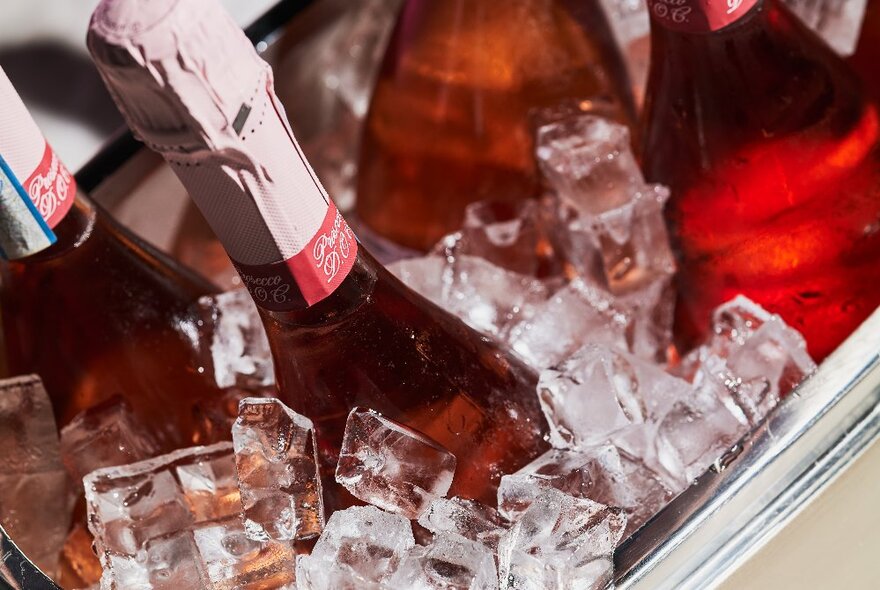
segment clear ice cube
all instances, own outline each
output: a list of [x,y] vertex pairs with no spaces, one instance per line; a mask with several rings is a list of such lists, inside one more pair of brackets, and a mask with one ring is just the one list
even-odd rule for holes
[[577,451],[551,450],[514,474],[503,476],[498,491],[499,512],[508,519],[515,520],[521,516],[541,491],[552,488],[578,498],[586,498],[605,505],[623,509],[627,516],[627,534],[631,533],[667,503],[674,495],[659,476],[638,460],[620,452],[614,445],[606,444]]
[[61,430],[61,451],[63,461],[75,485],[81,487],[83,477],[96,469],[127,464],[149,458],[159,453],[159,445],[147,428],[143,426],[132,412],[127,402],[119,396],[115,396],[80,413]]
[[692,392],[687,382],[667,374],[660,367],[642,360],[622,351],[592,344],[584,347],[573,356],[557,367],[541,372],[538,387],[539,400],[550,426],[550,440],[555,448],[587,447],[607,440],[612,433],[633,424],[656,422],[663,418],[676,401]]
[[494,550],[496,549],[501,535],[509,526],[495,509],[473,500],[454,497],[449,499],[443,498],[434,500],[418,520],[419,524],[436,535],[447,534],[454,534],[470,540],[479,542]]
[[632,353],[641,358],[658,362],[665,362],[671,345],[676,295],[673,283],[673,275],[656,275],[646,284],[631,292],[616,298],[616,302],[632,319],[632,327],[629,348]]
[[163,456],[124,466],[104,468],[88,474],[84,479],[89,528],[95,539],[95,546],[106,570],[112,557],[134,557],[150,540],[179,532],[218,515],[238,514],[241,510],[234,478],[234,462],[231,443],[220,443],[212,446],[182,449]]
[[232,430],[232,434],[245,528],[252,540],[299,540],[317,536],[323,528],[324,516],[321,482],[318,469],[317,448],[313,424],[308,418],[294,412],[277,399],[247,398],[241,401],[238,418]]
[[203,365],[212,369],[216,383],[220,388],[233,387],[253,388],[274,383],[274,371],[267,338],[255,303],[246,290],[241,289],[201,298],[198,303],[209,348],[203,356]]
[[473,256],[481,258],[505,270],[527,276],[545,279],[562,274],[564,267],[564,247],[559,241],[563,227],[556,198],[549,197],[544,199],[512,202],[487,200],[473,203],[466,208],[464,222],[460,231],[440,240],[434,249],[434,253],[450,259],[462,256]]
[[291,545],[277,542],[257,542],[247,537],[240,519],[237,517],[208,521],[146,541],[135,556],[110,554],[102,578],[102,590],[234,590],[295,589],[295,551]]
[[628,202],[633,192],[644,184],[644,179],[631,149],[628,129],[607,119],[591,115],[576,115],[546,125],[538,129],[536,155],[542,170],[549,183],[561,197],[574,205],[582,214],[593,215],[616,208]]
[[425,257],[405,260],[389,265],[389,270],[411,288],[444,309],[457,316],[474,329],[504,340],[512,327],[531,318],[548,296],[547,288],[538,280],[503,269],[477,257],[464,255],[444,257],[433,255]]
[[380,590],[382,582],[387,580],[398,568],[401,562],[415,545],[411,524],[405,517],[384,512],[372,506],[363,506],[334,512],[329,519],[311,554],[298,556],[296,568],[298,589],[303,590]]
[[[241,513],[241,499],[236,477],[234,460],[223,450],[215,454],[208,454],[201,456],[196,460],[188,459],[173,467],[174,474],[195,521],[200,522],[236,516]],[[225,444],[220,449],[227,449]]]
[[664,438],[677,452],[687,480],[691,481],[703,473],[715,461],[734,445],[748,431],[748,427],[724,400],[727,392],[719,388],[702,387],[694,389],[691,395],[677,401],[661,422],[658,433],[660,437]]
[[631,198],[620,206],[585,218],[584,222],[589,222],[597,243],[597,248],[601,253],[605,281],[610,291],[619,296],[632,292],[650,283],[658,276],[664,277],[671,276],[676,270],[662,209],[669,197],[669,190],[659,185],[645,185],[632,191]]
[[336,472],[336,480],[357,498],[386,510],[401,514],[411,519],[417,519],[434,499],[445,496],[451,486],[457,460],[452,453],[423,434],[386,418],[374,411],[363,408],[353,408],[348,417]]
[[[786,325],[779,316],[771,314],[744,296],[739,296],[718,308],[713,315],[712,330],[708,342],[689,353],[675,370],[679,374],[691,380],[698,387],[715,390],[719,396],[723,395],[721,390],[726,389],[741,414],[753,425],[759,423],[780,400],[817,369],[809,355],[803,337],[795,330]],[[738,410],[730,408],[736,414]]]
[[612,297],[581,279],[576,279],[532,310],[531,317],[522,321],[511,329],[507,341],[514,352],[536,369],[543,369],[557,364],[568,358],[589,342],[624,348],[628,346],[628,334],[631,330],[631,318],[615,304]]
[[235,387],[227,388],[214,395],[200,399],[194,406],[194,414],[197,422],[198,439],[193,442],[204,445],[212,444],[229,440],[233,425],[238,417],[238,410],[241,400],[249,397],[270,398],[277,396],[277,388],[273,385],[250,387],[246,389]]
[[570,589],[603,589],[611,582],[613,571],[612,555],[626,528],[626,517],[619,509],[611,508],[584,498],[576,498],[554,489],[547,489],[540,492],[521,516],[502,537],[498,552],[500,589],[544,590],[549,588]]
[[395,573],[386,584],[388,590],[400,589],[415,590],[497,590],[498,581],[493,552],[484,545],[457,535],[440,534],[427,546],[417,545],[410,550]]
[[68,479],[61,457],[58,434],[50,400],[39,377],[33,375],[13,378],[0,381],[0,486],[0,521],[19,548],[45,572],[51,575],[56,573],[60,553],[64,545],[71,517],[72,497],[68,492]]

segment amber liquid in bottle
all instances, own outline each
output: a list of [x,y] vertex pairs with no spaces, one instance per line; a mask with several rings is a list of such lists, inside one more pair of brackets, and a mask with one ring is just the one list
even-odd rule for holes
[[671,186],[672,197],[666,209],[680,261],[677,334],[688,345],[707,329],[711,309],[741,292],[776,313],[805,335],[811,354],[819,361],[836,348],[880,303],[880,139],[877,105],[865,98],[855,77],[844,63],[776,0],[759,1],[748,13],[725,28],[709,33],[687,33],[671,30],[655,19],[652,25],[652,61],[646,109],[643,156],[646,178]]
[[196,428],[191,409],[192,403],[218,392],[199,366],[191,338],[198,319],[189,307],[201,296],[215,291],[209,284],[131,234],[81,195],[54,231],[59,241],[45,250],[22,259],[3,263],[0,299],[10,372],[14,374],[39,373],[53,402],[60,427],[80,412],[118,393],[127,399],[134,411],[167,450],[193,445]]
[[466,205],[479,199],[518,200],[537,195],[540,183],[533,154],[533,111],[565,104],[630,122],[634,108],[622,59],[614,44],[603,14],[594,0],[409,0],[403,7],[382,66],[364,130],[359,168],[357,214],[373,232],[405,246],[426,251],[442,236],[460,227]]

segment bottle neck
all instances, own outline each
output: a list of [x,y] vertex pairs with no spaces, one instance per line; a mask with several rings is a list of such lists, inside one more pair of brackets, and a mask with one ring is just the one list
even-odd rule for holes
[[284,311],[274,311],[260,306],[261,317],[267,325],[270,341],[277,330],[284,332],[299,328],[318,328],[334,324],[359,309],[372,295],[378,282],[389,273],[367,252],[361,248],[358,252],[351,270],[336,290],[332,294],[311,306]]
[[51,246],[27,256],[16,260],[16,262],[24,264],[52,259],[61,256],[74,249],[79,247],[89,238],[95,227],[97,212],[96,208],[89,197],[79,191],[72,205],[64,216],[53,229],[56,241]]
[[687,34],[703,34],[721,31],[738,23],[752,13],[761,9],[765,0],[729,0],[725,2],[718,0],[648,0],[649,12],[651,16],[652,24],[669,30]]
[[193,0],[175,3],[162,18],[148,26],[136,24],[144,16],[134,9],[124,14],[94,13],[88,40],[95,62],[132,129],[152,148],[161,153],[185,186],[224,247],[258,306],[270,312],[287,312],[312,306],[331,296],[345,281],[357,257],[358,243],[307,161],[288,124],[284,109],[275,95],[272,69],[259,57],[240,29],[212,0]]

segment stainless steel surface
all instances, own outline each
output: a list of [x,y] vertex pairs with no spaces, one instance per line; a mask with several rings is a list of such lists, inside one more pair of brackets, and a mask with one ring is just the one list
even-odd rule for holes
[[752,433],[724,470],[708,472],[638,532],[617,552],[618,587],[624,590],[713,588],[777,533],[808,500],[813,497],[880,436],[880,310],[823,363],[816,374],[780,405],[767,422]]
[[0,525],[0,589],[7,590],[58,590],[58,587],[33,564],[27,559],[9,537],[4,529]]

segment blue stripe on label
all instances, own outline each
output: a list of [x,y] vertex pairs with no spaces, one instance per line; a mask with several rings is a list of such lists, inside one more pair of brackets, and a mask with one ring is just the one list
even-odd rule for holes
[[[28,194],[4,158],[0,154],[0,171],[2,171],[2,176],[0,176],[0,191],[2,191],[4,183],[8,183],[19,196],[33,218],[32,222],[36,227],[33,228],[42,233],[47,243],[42,247],[47,247],[58,241],[56,236],[36,207]],[[0,245],[0,255],[7,259],[10,258]],[[20,256],[13,253],[8,253],[16,258]]]

